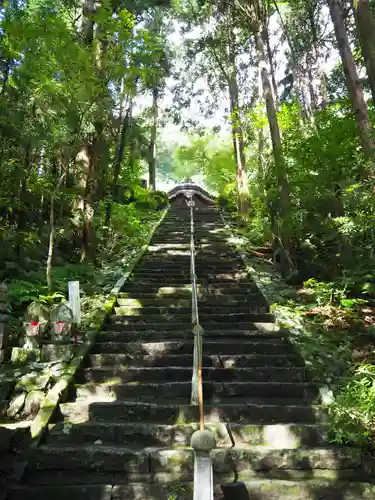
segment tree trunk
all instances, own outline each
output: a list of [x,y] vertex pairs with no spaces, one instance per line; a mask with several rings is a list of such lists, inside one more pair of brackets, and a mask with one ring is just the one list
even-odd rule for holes
[[[302,87],[298,69],[297,60],[292,40],[289,35],[289,31],[282,17],[277,1],[273,0],[274,6],[279,18],[281,26],[288,44],[290,51],[291,58],[290,59],[291,71],[293,78],[294,92],[295,98],[299,106],[300,119],[301,127],[306,122],[306,118],[308,115],[305,105],[304,100],[301,96],[304,92]],[[262,31],[266,31],[267,35],[269,39],[267,27]],[[263,50],[264,53],[264,47]]]
[[55,199],[56,195],[63,183],[66,174],[63,174],[60,178],[59,182],[54,190],[51,195],[50,202],[50,225],[49,244],[47,260],[46,265],[46,278],[49,295],[53,290],[52,266],[54,249],[55,237],[55,231],[56,233],[55,224],[55,215],[54,217]]
[[339,0],[328,0],[331,17],[334,27],[338,47],[342,61],[346,80],[346,84],[357,124],[361,141],[365,155],[374,162],[374,144],[372,138],[372,129],[368,114],[368,109],[365,101],[362,87],[359,80],[352,53],[349,43],[348,37]]
[[132,98],[130,97],[129,105],[122,123],[121,131],[113,169],[113,176],[111,193],[112,199],[107,203],[106,212],[105,226],[109,226],[111,217],[112,203],[116,192],[116,188],[118,180],[120,174],[121,166],[124,156],[127,134],[132,113]]
[[96,11],[95,0],[84,0],[82,11],[82,33],[85,45],[91,46],[93,42],[94,38],[94,26],[93,15]]
[[264,101],[265,101],[271,138],[274,157],[275,171],[275,176],[279,192],[278,208],[279,222],[275,223],[274,232],[277,239],[277,247],[281,257],[281,269],[287,271],[291,266],[289,237],[282,225],[284,219],[289,211],[290,200],[289,199],[289,188],[282,149],[280,132],[270,78],[265,55],[264,41],[262,37],[262,31],[258,22],[254,32],[258,62],[261,69],[261,77]]
[[269,33],[267,28],[265,31],[264,29],[264,38],[266,42],[267,52],[272,81],[272,83],[274,94],[274,98],[276,103],[276,107],[278,106],[279,100],[277,84],[275,75],[274,64],[273,56],[269,38]]
[[353,9],[361,46],[370,86],[373,103],[375,106],[375,23],[372,10],[370,5],[369,0],[352,0]]
[[152,118],[151,137],[149,147],[149,156],[148,160],[149,166],[149,190],[156,190],[156,141],[157,135],[158,113],[158,100],[159,92],[156,83],[153,90],[153,100],[151,114],[152,112]]
[[228,53],[229,59],[228,84],[230,103],[232,134],[233,145],[237,171],[236,173],[237,185],[239,200],[239,207],[241,215],[247,217],[249,210],[249,193],[247,177],[245,169],[245,159],[243,133],[241,121],[239,113],[239,94],[237,78],[237,74],[236,57],[235,59],[233,32],[229,33]]

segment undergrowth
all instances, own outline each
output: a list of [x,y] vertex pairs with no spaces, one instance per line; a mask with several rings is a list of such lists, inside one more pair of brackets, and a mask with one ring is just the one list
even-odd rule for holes
[[[283,281],[265,256],[263,261],[250,253],[249,257],[260,281],[264,281],[264,290],[280,325],[290,331],[290,340],[295,344],[305,360],[312,381],[321,387],[326,387],[333,397],[329,402],[330,426],[330,439],[331,443],[358,445],[374,450],[375,444],[375,274],[368,264],[365,269],[358,265],[346,269],[329,280],[313,277],[292,288]],[[236,233],[242,249],[245,253],[253,244],[252,231],[237,229]]]
[[[35,262],[33,270],[18,268],[17,279],[7,279],[11,319],[10,326],[12,344],[16,346],[21,329],[21,320],[29,303],[33,301],[39,301],[49,305],[59,302],[67,298],[68,281],[76,280],[80,282],[81,296],[82,320],[81,328],[84,329],[90,313],[101,303],[145,242],[153,223],[160,218],[160,211],[137,207],[132,205],[114,205],[112,216],[111,228],[102,227],[96,232],[97,246],[97,256],[95,264],[77,262],[72,255],[66,255],[66,260],[58,259],[53,268],[54,290],[52,294],[48,293],[45,276],[45,261]],[[98,213],[97,217],[102,219],[102,214]]]

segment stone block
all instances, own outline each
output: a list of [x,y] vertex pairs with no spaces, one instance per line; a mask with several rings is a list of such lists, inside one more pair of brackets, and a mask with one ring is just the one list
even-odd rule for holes
[[14,347],[12,348],[11,357],[11,362],[13,363],[22,364],[26,363],[30,361],[38,361],[40,358],[40,350],[38,349],[28,349],[21,347]]
[[41,347],[41,361],[45,362],[56,361],[69,361],[73,356],[76,350],[76,346],[71,344],[64,345],[54,344],[46,344]]
[[8,417],[14,418],[15,417],[20,413],[24,406],[24,405],[26,398],[26,394],[27,393],[23,392],[15,395],[11,401],[8,408],[6,412]]
[[45,393],[40,390],[33,390],[27,394],[22,414],[25,418],[30,418],[30,417],[34,418],[37,414],[45,398]]
[[155,473],[162,472],[166,472],[181,475],[192,474],[194,465],[193,451],[189,450],[183,450],[161,449],[163,450],[151,451],[150,456],[151,472]]
[[16,383],[16,390],[21,390],[26,392],[30,392],[36,390],[45,390],[49,381],[50,377],[49,375],[41,374],[37,372],[33,372],[22,376],[20,380]]

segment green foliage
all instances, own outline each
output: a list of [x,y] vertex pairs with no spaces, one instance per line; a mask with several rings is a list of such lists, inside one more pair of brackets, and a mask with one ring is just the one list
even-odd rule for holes
[[217,197],[217,205],[221,208],[226,210],[227,211],[232,212],[237,211],[237,201],[233,193],[231,195],[227,195],[223,193]]
[[165,192],[161,191],[153,191],[152,193],[151,191],[151,196],[155,201],[157,210],[161,210],[167,208],[168,204],[169,206],[169,201],[168,196]]
[[331,426],[330,433],[332,442],[340,444],[348,444],[365,445],[374,434],[375,418],[374,398],[375,396],[375,365],[364,363],[356,367],[353,374],[345,384],[341,387],[336,396],[334,405],[330,408],[331,418]]
[[184,485],[178,485],[174,487],[173,488],[172,493],[168,496],[168,500],[179,500],[180,495],[184,493],[186,489],[185,489]]
[[150,191],[144,188],[136,187],[134,191],[135,202],[135,206],[140,209],[161,210],[168,206],[168,197],[166,193],[159,191]]

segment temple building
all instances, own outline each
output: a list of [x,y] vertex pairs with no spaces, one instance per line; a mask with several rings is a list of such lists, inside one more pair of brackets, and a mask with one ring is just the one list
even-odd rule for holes
[[197,208],[202,208],[206,207],[215,206],[216,202],[216,198],[198,185],[189,179],[188,179],[175,187],[167,193],[171,207],[186,207],[186,195],[191,196],[192,200],[194,201]]

